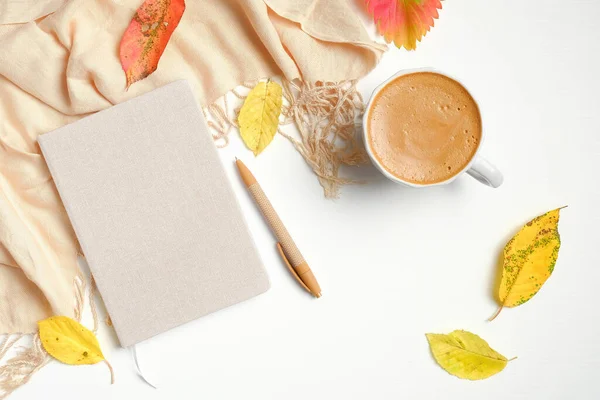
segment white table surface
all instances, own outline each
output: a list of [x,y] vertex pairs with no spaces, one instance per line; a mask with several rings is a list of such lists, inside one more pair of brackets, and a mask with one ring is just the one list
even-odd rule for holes
[[[597,24],[600,6],[597,0],[500,1],[446,0],[439,21],[415,53],[391,49],[374,72],[359,84],[366,98],[377,84],[400,69],[432,66],[462,79],[481,104],[487,138],[481,151],[505,173],[505,184],[495,191],[464,175],[450,186],[423,190],[405,189],[386,180],[369,165],[351,173],[370,179],[370,184],[344,188],[340,200],[325,200],[316,178],[288,141],[281,136],[256,160],[233,131],[230,146],[220,152],[273,284],[271,290],[260,297],[181,327],[139,347],[139,358],[147,374],[160,388],[154,391],[136,376],[128,351],[118,348],[113,332],[103,324],[98,337],[116,371],[116,384],[111,387],[105,365],[71,367],[52,362],[10,398],[16,400],[58,398],[65,400],[128,399],[442,399],[600,399],[600,326],[598,321],[600,298],[599,216],[600,102],[600,29]],[[518,308],[504,310],[492,324],[485,321],[497,308],[493,295],[497,256],[508,238],[532,217],[568,203],[569,207],[561,213],[560,231],[563,242],[554,274],[530,302]],[[479,334],[506,357],[519,356],[501,373],[485,381],[471,382],[448,375],[432,360],[424,333],[445,333],[462,328]],[[283,266],[274,248],[274,239],[239,180],[231,159],[241,157],[256,175],[321,282],[324,295],[318,301],[304,293]]]

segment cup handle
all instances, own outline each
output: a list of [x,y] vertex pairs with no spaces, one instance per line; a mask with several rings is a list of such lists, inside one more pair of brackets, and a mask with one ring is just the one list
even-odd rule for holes
[[491,163],[482,157],[476,156],[475,160],[467,171],[468,174],[480,182],[494,188],[497,188],[502,185],[504,179],[502,173]]

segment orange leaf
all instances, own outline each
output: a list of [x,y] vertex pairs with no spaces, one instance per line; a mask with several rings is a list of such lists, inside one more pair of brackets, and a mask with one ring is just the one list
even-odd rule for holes
[[133,83],[145,78],[156,70],[161,56],[173,32],[178,25],[185,9],[185,0],[146,0],[137,10],[122,38],[120,45],[120,60],[127,79],[127,88]]

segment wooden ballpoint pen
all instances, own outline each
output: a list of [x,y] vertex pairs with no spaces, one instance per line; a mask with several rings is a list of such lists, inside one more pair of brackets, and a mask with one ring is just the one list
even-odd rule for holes
[[321,297],[321,289],[314,275],[285,227],[255,178],[242,161],[236,158],[236,164],[242,179],[250,192],[278,240],[277,247],[287,267],[293,275],[303,287],[317,298]]

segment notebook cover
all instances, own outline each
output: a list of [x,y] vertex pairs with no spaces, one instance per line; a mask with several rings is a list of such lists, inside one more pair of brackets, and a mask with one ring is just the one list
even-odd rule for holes
[[39,143],[122,346],[127,347],[197,318],[265,292],[269,287],[269,282],[203,117],[187,82],[178,81],[41,136]]

